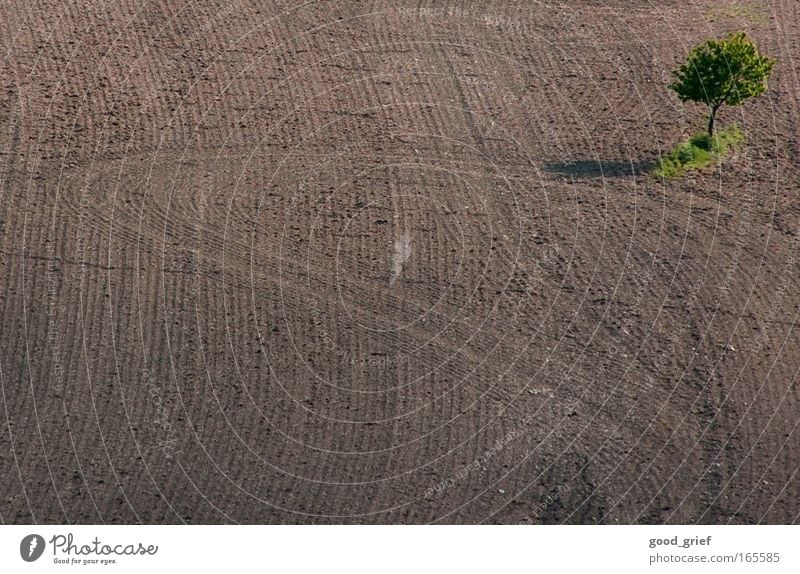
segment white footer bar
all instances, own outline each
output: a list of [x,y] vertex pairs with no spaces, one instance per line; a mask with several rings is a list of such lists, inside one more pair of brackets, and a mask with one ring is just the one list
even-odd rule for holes
[[164,572],[198,568],[200,572],[317,572],[327,574],[438,572],[550,572],[569,571],[630,573],[655,572],[800,572],[800,526],[333,526],[1,526],[0,531],[0,572]]

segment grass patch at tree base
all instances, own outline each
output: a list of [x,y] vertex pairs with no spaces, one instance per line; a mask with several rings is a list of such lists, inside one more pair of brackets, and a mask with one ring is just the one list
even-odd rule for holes
[[712,164],[720,163],[727,155],[730,150],[741,144],[744,140],[744,134],[736,124],[728,128],[718,131],[712,138],[705,132],[694,135],[689,140],[678,145],[667,155],[662,158],[653,173],[658,177],[667,179],[682,176],[688,171],[700,169]]

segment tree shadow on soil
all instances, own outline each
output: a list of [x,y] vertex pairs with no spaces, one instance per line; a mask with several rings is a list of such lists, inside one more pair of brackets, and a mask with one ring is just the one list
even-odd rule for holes
[[544,165],[544,171],[553,174],[577,178],[599,178],[603,177],[610,178],[633,176],[649,172],[655,166],[656,162],[651,160],[635,161],[578,160],[571,161],[553,162]]

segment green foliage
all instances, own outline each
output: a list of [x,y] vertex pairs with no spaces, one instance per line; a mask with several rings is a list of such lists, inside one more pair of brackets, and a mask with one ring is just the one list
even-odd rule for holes
[[[744,142],[744,134],[736,124],[726,129],[721,130],[712,137],[710,150],[714,153],[720,156],[724,156],[729,150]],[[708,143],[708,135],[704,133],[702,135]]]
[[743,31],[729,35],[725,40],[710,40],[692,50],[684,63],[673,71],[674,81],[667,86],[675,92],[682,101],[692,101],[705,104],[710,108],[708,134],[713,136],[714,120],[717,111],[722,105],[737,106],[747,99],[761,94],[767,89],[767,80],[773,69],[775,61],[759,53],[755,45]]
[[663,157],[659,165],[654,172],[656,176],[667,179],[680,176],[691,170],[700,169],[714,163],[720,162],[730,150],[744,141],[744,135],[738,126],[734,125],[711,136],[705,132],[694,135],[689,140],[678,145],[667,155]]
[[[707,132],[703,132],[693,135],[689,140],[690,144],[697,147],[701,149],[711,151],[713,143],[713,139]],[[715,137],[719,137],[719,134],[715,134]]]

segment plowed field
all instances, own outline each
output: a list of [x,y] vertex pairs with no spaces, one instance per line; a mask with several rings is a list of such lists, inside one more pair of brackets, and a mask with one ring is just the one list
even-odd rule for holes
[[[607,0],[461,2],[170,0],[68,2],[3,0],[0,17],[0,519],[4,523],[789,523],[800,521],[800,361],[798,231],[800,219],[800,4],[794,0],[745,1]],[[719,115],[723,126],[738,122],[748,141],[724,165],[663,182],[647,172],[662,153],[706,124],[702,107],[681,103],[665,87],[671,70],[697,42],[744,29],[777,64],[766,95]]]

